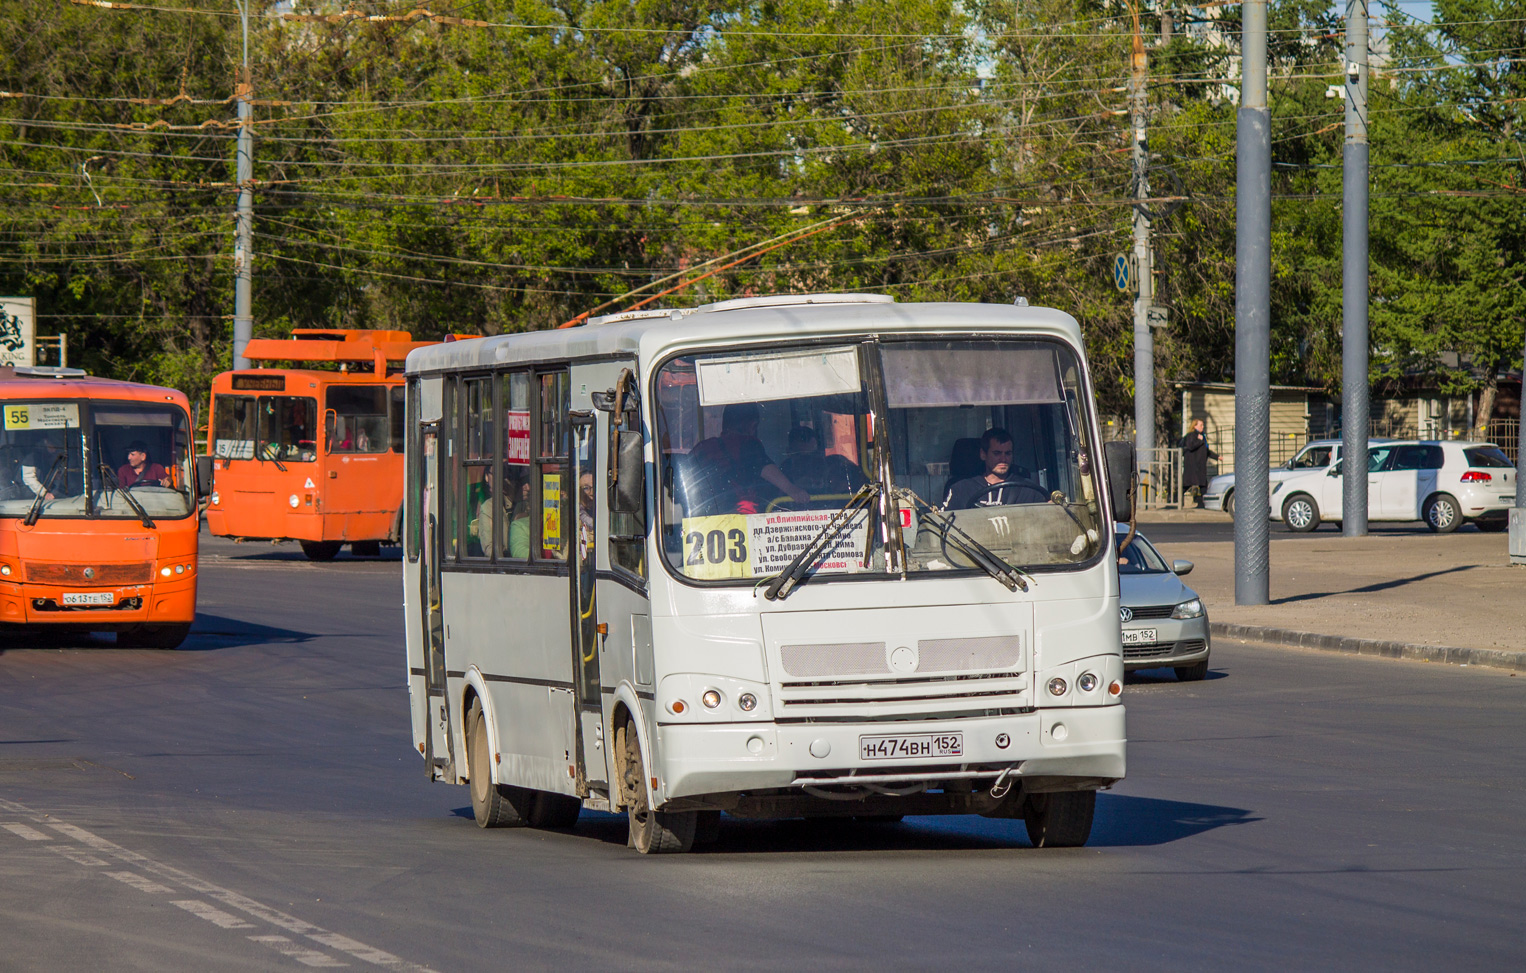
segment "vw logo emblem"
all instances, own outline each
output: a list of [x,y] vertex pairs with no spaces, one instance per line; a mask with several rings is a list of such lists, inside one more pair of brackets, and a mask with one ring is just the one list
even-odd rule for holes
[[1131,621],[1134,614],[1131,608],[1125,607],[1120,607],[1120,615],[1121,621],[1126,622]]
[[93,579],[96,573],[94,567],[85,567],[83,571],[83,576],[87,579]]

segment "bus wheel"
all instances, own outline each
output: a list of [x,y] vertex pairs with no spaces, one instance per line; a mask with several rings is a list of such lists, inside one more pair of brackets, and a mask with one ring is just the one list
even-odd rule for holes
[[651,809],[645,780],[646,774],[640,751],[635,723],[629,720],[624,729],[621,744],[624,761],[623,784],[628,811],[631,846],[643,854],[686,853],[693,847],[698,815],[694,812],[659,812]]
[[303,551],[309,560],[316,561],[328,561],[334,559],[342,547],[342,543],[333,541],[304,541],[300,542]]
[[1030,840],[1035,848],[1080,847],[1087,842],[1092,827],[1096,797],[1096,790],[1084,790],[1068,792],[1028,795],[1024,805],[1024,820]]
[[122,647],[149,648],[172,650],[178,648],[188,636],[191,628],[191,622],[178,624],[142,625],[117,633],[117,645]]
[[380,541],[368,541],[352,542],[350,546],[353,555],[359,557],[381,557]]
[[523,827],[527,822],[527,812],[533,803],[533,793],[521,788],[493,783],[491,773],[491,749],[480,701],[474,699],[467,717],[467,762],[474,820],[480,828]]
[[581,801],[575,797],[542,791],[537,791],[530,809],[529,822],[531,826],[543,829],[570,829],[574,827],[579,817],[581,809]]

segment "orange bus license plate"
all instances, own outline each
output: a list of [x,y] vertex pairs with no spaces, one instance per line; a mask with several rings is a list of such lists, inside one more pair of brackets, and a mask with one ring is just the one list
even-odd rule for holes
[[110,592],[89,592],[87,593],[63,593],[63,605],[115,605],[115,595]]

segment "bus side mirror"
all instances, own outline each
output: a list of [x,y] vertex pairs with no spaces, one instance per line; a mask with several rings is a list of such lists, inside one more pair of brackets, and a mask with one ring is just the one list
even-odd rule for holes
[[214,457],[210,455],[196,455],[195,460],[197,497],[201,499],[209,497],[214,488]]
[[1132,522],[1134,515],[1134,486],[1137,481],[1135,447],[1131,442],[1113,441],[1104,444],[1104,456],[1107,473],[1108,492],[1115,522],[1121,523]]
[[634,514],[642,512],[644,503],[643,469],[644,465],[643,435],[638,431],[619,431],[616,436],[614,464],[614,481],[611,485],[611,507],[613,512]]

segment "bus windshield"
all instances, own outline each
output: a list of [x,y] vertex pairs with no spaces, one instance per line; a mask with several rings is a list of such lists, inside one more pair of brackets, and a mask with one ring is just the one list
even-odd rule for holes
[[[1097,498],[1079,362],[1066,346],[1042,340],[883,341],[808,349],[784,348],[683,356],[665,362],[655,380],[664,552],[672,571],[691,580],[752,582],[780,573],[867,484],[895,496],[901,515],[883,531],[870,529],[875,504],[863,503],[832,531],[812,571],[816,576],[886,570],[885,543],[904,548],[907,571],[975,570],[969,540],[1018,568],[1060,566],[1089,560],[1099,551]],[[889,483],[878,482],[877,441],[888,451]],[[874,431],[874,416],[884,416],[882,435]]]
[[[39,518],[95,518],[188,517],[195,511],[189,467],[189,426],[184,410],[167,406],[108,401],[89,402],[45,401],[6,404],[0,438],[0,517],[25,517],[37,505]],[[128,490],[142,513],[123,494]]]

